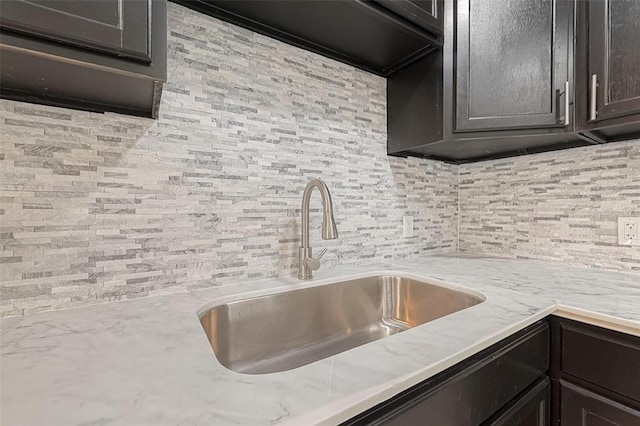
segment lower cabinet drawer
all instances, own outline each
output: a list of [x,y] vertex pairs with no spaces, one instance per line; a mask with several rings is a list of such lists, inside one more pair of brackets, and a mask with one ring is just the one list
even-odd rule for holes
[[609,399],[567,382],[561,381],[561,426],[640,426],[640,412],[631,408]]
[[500,411],[482,426],[509,426],[513,425],[524,426],[546,426],[550,425],[551,414],[550,399],[550,378],[544,377]]
[[561,368],[564,373],[611,391],[628,398],[640,402],[640,338],[593,326],[562,321],[561,326],[562,339],[561,356]]
[[390,425],[407,426],[420,425],[467,426],[480,425],[544,375],[549,365],[549,328],[547,322],[540,322],[470,358],[457,365],[344,423],[343,425]]

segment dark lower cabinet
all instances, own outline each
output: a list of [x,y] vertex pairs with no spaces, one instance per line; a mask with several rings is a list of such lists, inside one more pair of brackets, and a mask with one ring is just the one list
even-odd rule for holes
[[550,321],[552,339],[551,344],[552,357],[550,374],[552,378],[553,426],[640,426],[640,337],[630,335],[566,319],[551,316]]
[[560,328],[562,341],[560,362],[562,371],[565,375],[574,377],[612,392],[640,402],[640,339],[608,330],[599,329],[596,327],[562,321]]
[[551,414],[550,399],[550,381],[548,377],[544,377],[536,384],[532,386],[520,396],[518,397],[482,426],[508,426],[512,425],[525,426],[545,426],[550,425]]
[[549,329],[546,322],[539,322],[451,368],[350,420],[344,425],[395,425],[402,426],[425,425],[469,426],[485,424],[506,425],[519,418],[539,422],[532,425],[546,425],[548,420],[548,380],[544,375],[549,365]]
[[634,409],[607,398],[603,396],[567,382],[561,382],[561,413],[560,424],[563,426],[640,426],[640,411]]
[[461,426],[640,426],[640,337],[610,330],[562,318],[552,316],[545,320],[534,324],[464,361],[345,422],[342,426],[369,425],[402,426],[432,425]]

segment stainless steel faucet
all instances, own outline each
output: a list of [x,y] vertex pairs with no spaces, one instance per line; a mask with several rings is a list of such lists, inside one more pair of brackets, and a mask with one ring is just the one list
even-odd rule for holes
[[336,239],[338,236],[337,228],[334,219],[332,202],[330,193],[325,183],[318,179],[311,179],[304,190],[302,202],[301,219],[302,244],[299,250],[299,273],[298,277],[303,280],[308,280],[312,278],[312,271],[318,269],[320,265],[320,260],[327,250],[325,248],[316,259],[312,257],[312,249],[309,243],[309,223],[310,199],[313,189],[317,188],[320,193],[323,207],[322,238],[325,240]]

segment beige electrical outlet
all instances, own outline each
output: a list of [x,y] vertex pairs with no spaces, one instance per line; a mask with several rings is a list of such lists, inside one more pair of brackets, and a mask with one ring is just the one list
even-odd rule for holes
[[640,246],[640,217],[618,217],[618,244],[621,245]]

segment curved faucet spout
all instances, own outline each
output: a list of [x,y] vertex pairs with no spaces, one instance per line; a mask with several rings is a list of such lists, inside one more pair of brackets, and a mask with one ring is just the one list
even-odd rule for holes
[[302,206],[302,248],[309,248],[309,222],[310,200],[313,189],[317,188],[321,196],[323,208],[322,238],[326,240],[335,239],[338,237],[338,233],[333,214],[333,208],[331,196],[328,188],[323,181],[313,178],[307,185],[303,193]]
[[312,270],[318,269],[323,252],[315,260],[312,256],[312,252],[309,241],[309,223],[310,199],[314,188],[317,188],[321,196],[323,208],[322,238],[326,240],[331,239],[337,239],[338,233],[333,214],[333,207],[330,193],[325,183],[318,179],[311,179],[307,185],[303,193],[301,214],[302,218],[301,223],[302,241],[299,250],[299,279],[312,279]]

